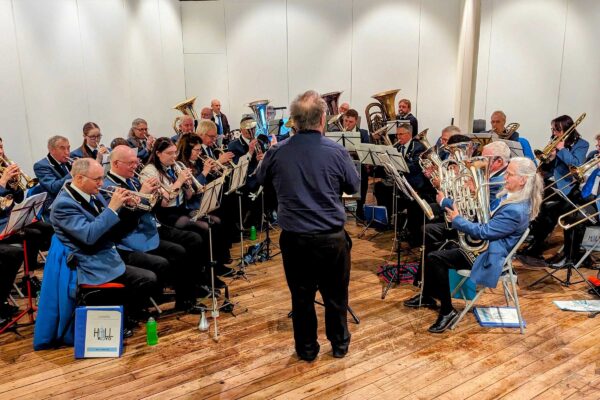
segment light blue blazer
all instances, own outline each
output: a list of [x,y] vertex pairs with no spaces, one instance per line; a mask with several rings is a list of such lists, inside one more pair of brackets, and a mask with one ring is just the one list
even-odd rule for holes
[[118,215],[110,209],[106,207],[106,203],[101,195],[97,197],[105,208],[99,215],[95,216],[87,210],[64,189],[58,195],[53,205],[50,220],[55,230],[56,235],[75,257],[77,261],[77,272],[78,284],[88,284],[97,285],[111,281],[125,272],[125,266],[116,249],[115,244],[108,233],[119,221]]
[[[557,152],[556,157],[556,162],[553,174],[556,181],[557,181],[563,176],[570,172],[569,167],[572,166],[579,166],[585,162],[587,153],[589,148],[589,143],[582,138],[579,138],[576,143],[572,146],[571,150],[567,149],[566,147]],[[573,177],[560,180],[556,185],[557,189],[561,190],[567,196],[576,185],[571,184]]]
[[459,216],[453,220],[452,227],[476,239],[490,240],[488,249],[476,258],[471,273],[470,278],[474,283],[488,287],[495,288],[501,274],[505,259],[508,254],[516,244],[529,225],[529,219],[530,205],[528,201],[519,203],[513,203],[503,204],[496,210],[487,224],[473,223]]
[[39,184],[43,190],[37,192],[47,192],[46,205],[50,205],[60,191],[65,182],[71,179],[70,173],[68,173],[63,177],[51,163],[47,158],[44,158],[34,164],[34,173],[39,180]]

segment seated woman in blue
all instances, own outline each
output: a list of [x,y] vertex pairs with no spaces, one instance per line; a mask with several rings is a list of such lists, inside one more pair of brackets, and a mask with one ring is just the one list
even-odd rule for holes
[[109,149],[100,143],[102,136],[99,126],[93,122],[86,122],[82,129],[84,141],[83,141],[82,145],[71,152],[70,157],[74,159],[83,158],[91,158],[95,159],[103,166],[109,163],[108,159],[104,162],[104,155],[109,155]]
[[480,286],[495,287],[500,276],[505,258],[516,244],[529,225],[530,221],[536,217],[541,206],[543,182],[532,160],[522,157],[512,158],[504,176],[506,181],[504,188],[498,195],[502,200],[499,206],[493,213],[487,224],[473,223],[460,216],[456,207],[446,209],[448,217],[452,222],[452,227],[474,238],[490,241],[487,249],[476,258],[473,265],[461,247],[429,252],[425,262],[425,276],[422,301],[422,305],[432,307],[437,306],[435,299],[440,300],[441,306],[437,320],[428,330],[433,333],[441,333],[451,325],[458,315],[452,305],[448,274],[448,269],[472,269],[470,279]]

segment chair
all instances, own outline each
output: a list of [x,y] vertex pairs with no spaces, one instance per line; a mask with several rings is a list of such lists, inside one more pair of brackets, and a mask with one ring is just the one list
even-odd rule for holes
[[[522,316],[518,299],[517,288],[517,278],[513,270],[512,261],[517,250],[525,240],[529,233],[529,227],[522,235],[511,251],[507,256],[499,280],[502,284],[507,306],[509,306],[511,301],[514,303],[517,313],[519,322],[520,333],[524,335],[524,322]],[[450,328],[454,330],[456,326],[471,309],[479,297],[483,294],[485,287],[480,287],[472,300],[465,299],[465,307],[459,316]],[[457,273],[463,277],[452,293],[452,297],[461,290],[462,286],[470,276],[471,270],[458,270]]]

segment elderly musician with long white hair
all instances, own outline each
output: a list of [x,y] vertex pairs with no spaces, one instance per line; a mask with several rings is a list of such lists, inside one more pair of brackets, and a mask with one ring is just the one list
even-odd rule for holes
[[448,269],[472,269],[470,278],[474,283],[488,287],[495,287],[501,274],[504,260],[526,230],[530,223],[537,215],[541,206],[543,182],[541,176],[537,174],[535,165],[529,158],[517,157],[511,160],[506,170],[504,188],[497,196],[501,199],[501,203],[493,213],[488,223],[474,223],[460,216],[456,206],[445,199],[442,204],[447,205],[446,210],[448,217],[452,222],[452,227],[476,239],[489,241],[488,248],[476,258],[472,265],[462,248],[453,248],[431,252],[427,255],[425,263],[425,275],[422,302],[422,306],[437,307],[436,299],[440,301],[441,305],[437,320],[428,330],[433,333],[440,333],[446,330],[459,315],[452,305],[448,273]]

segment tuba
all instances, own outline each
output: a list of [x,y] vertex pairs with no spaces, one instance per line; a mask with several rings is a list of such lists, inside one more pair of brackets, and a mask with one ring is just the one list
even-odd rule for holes
[[338,105],[340,96],[344,92],[340,91],[326,93],[321,95],[321,98],[326,102],[327,108],[326,114],[327,118],[327,131],[343,131],[343,124],[342,118],[343,114],[339,113]]
[[264,99],[251,102],[247,106],[252,109],[255,117],[256,124],[256,131],[255,136],[257,137],[262,134],[268,137],[268,128],[267,111],[267,107],[271,100]]
[[541,164],[546,162],[550,159],[550,154],[555,150],[558,143],[565,141],[577,127],[586,117],[586,113],[584,111],[580,116],[574,123],[571,127],[560,136],[552,139],[550,143],[546,145],[542,151],[538,155],[537,153],[537,157],[541,162],[539,167],[540,169]]
[[396,117],[395,106],[395,98],[400,89],[393,89],[370,96],[378,101],[378,103],[369,103],[365,110],[368,128],[372,135],[381,135],[383,141],[387,146],[392,144],[387,134],[388,126],[390,122],[395,121]]
[[[175,105],[173,109],[180,111],[184,115],[191,116],[194,120],[194,128],[196,128],[198,123],[199,119],[195,111],[193,106],[196,99],[196,97],[193,97]],[[179,134],[179,123],[181,119],[181,115],[175,118],[173,124],[173,128],[176,134]]]

